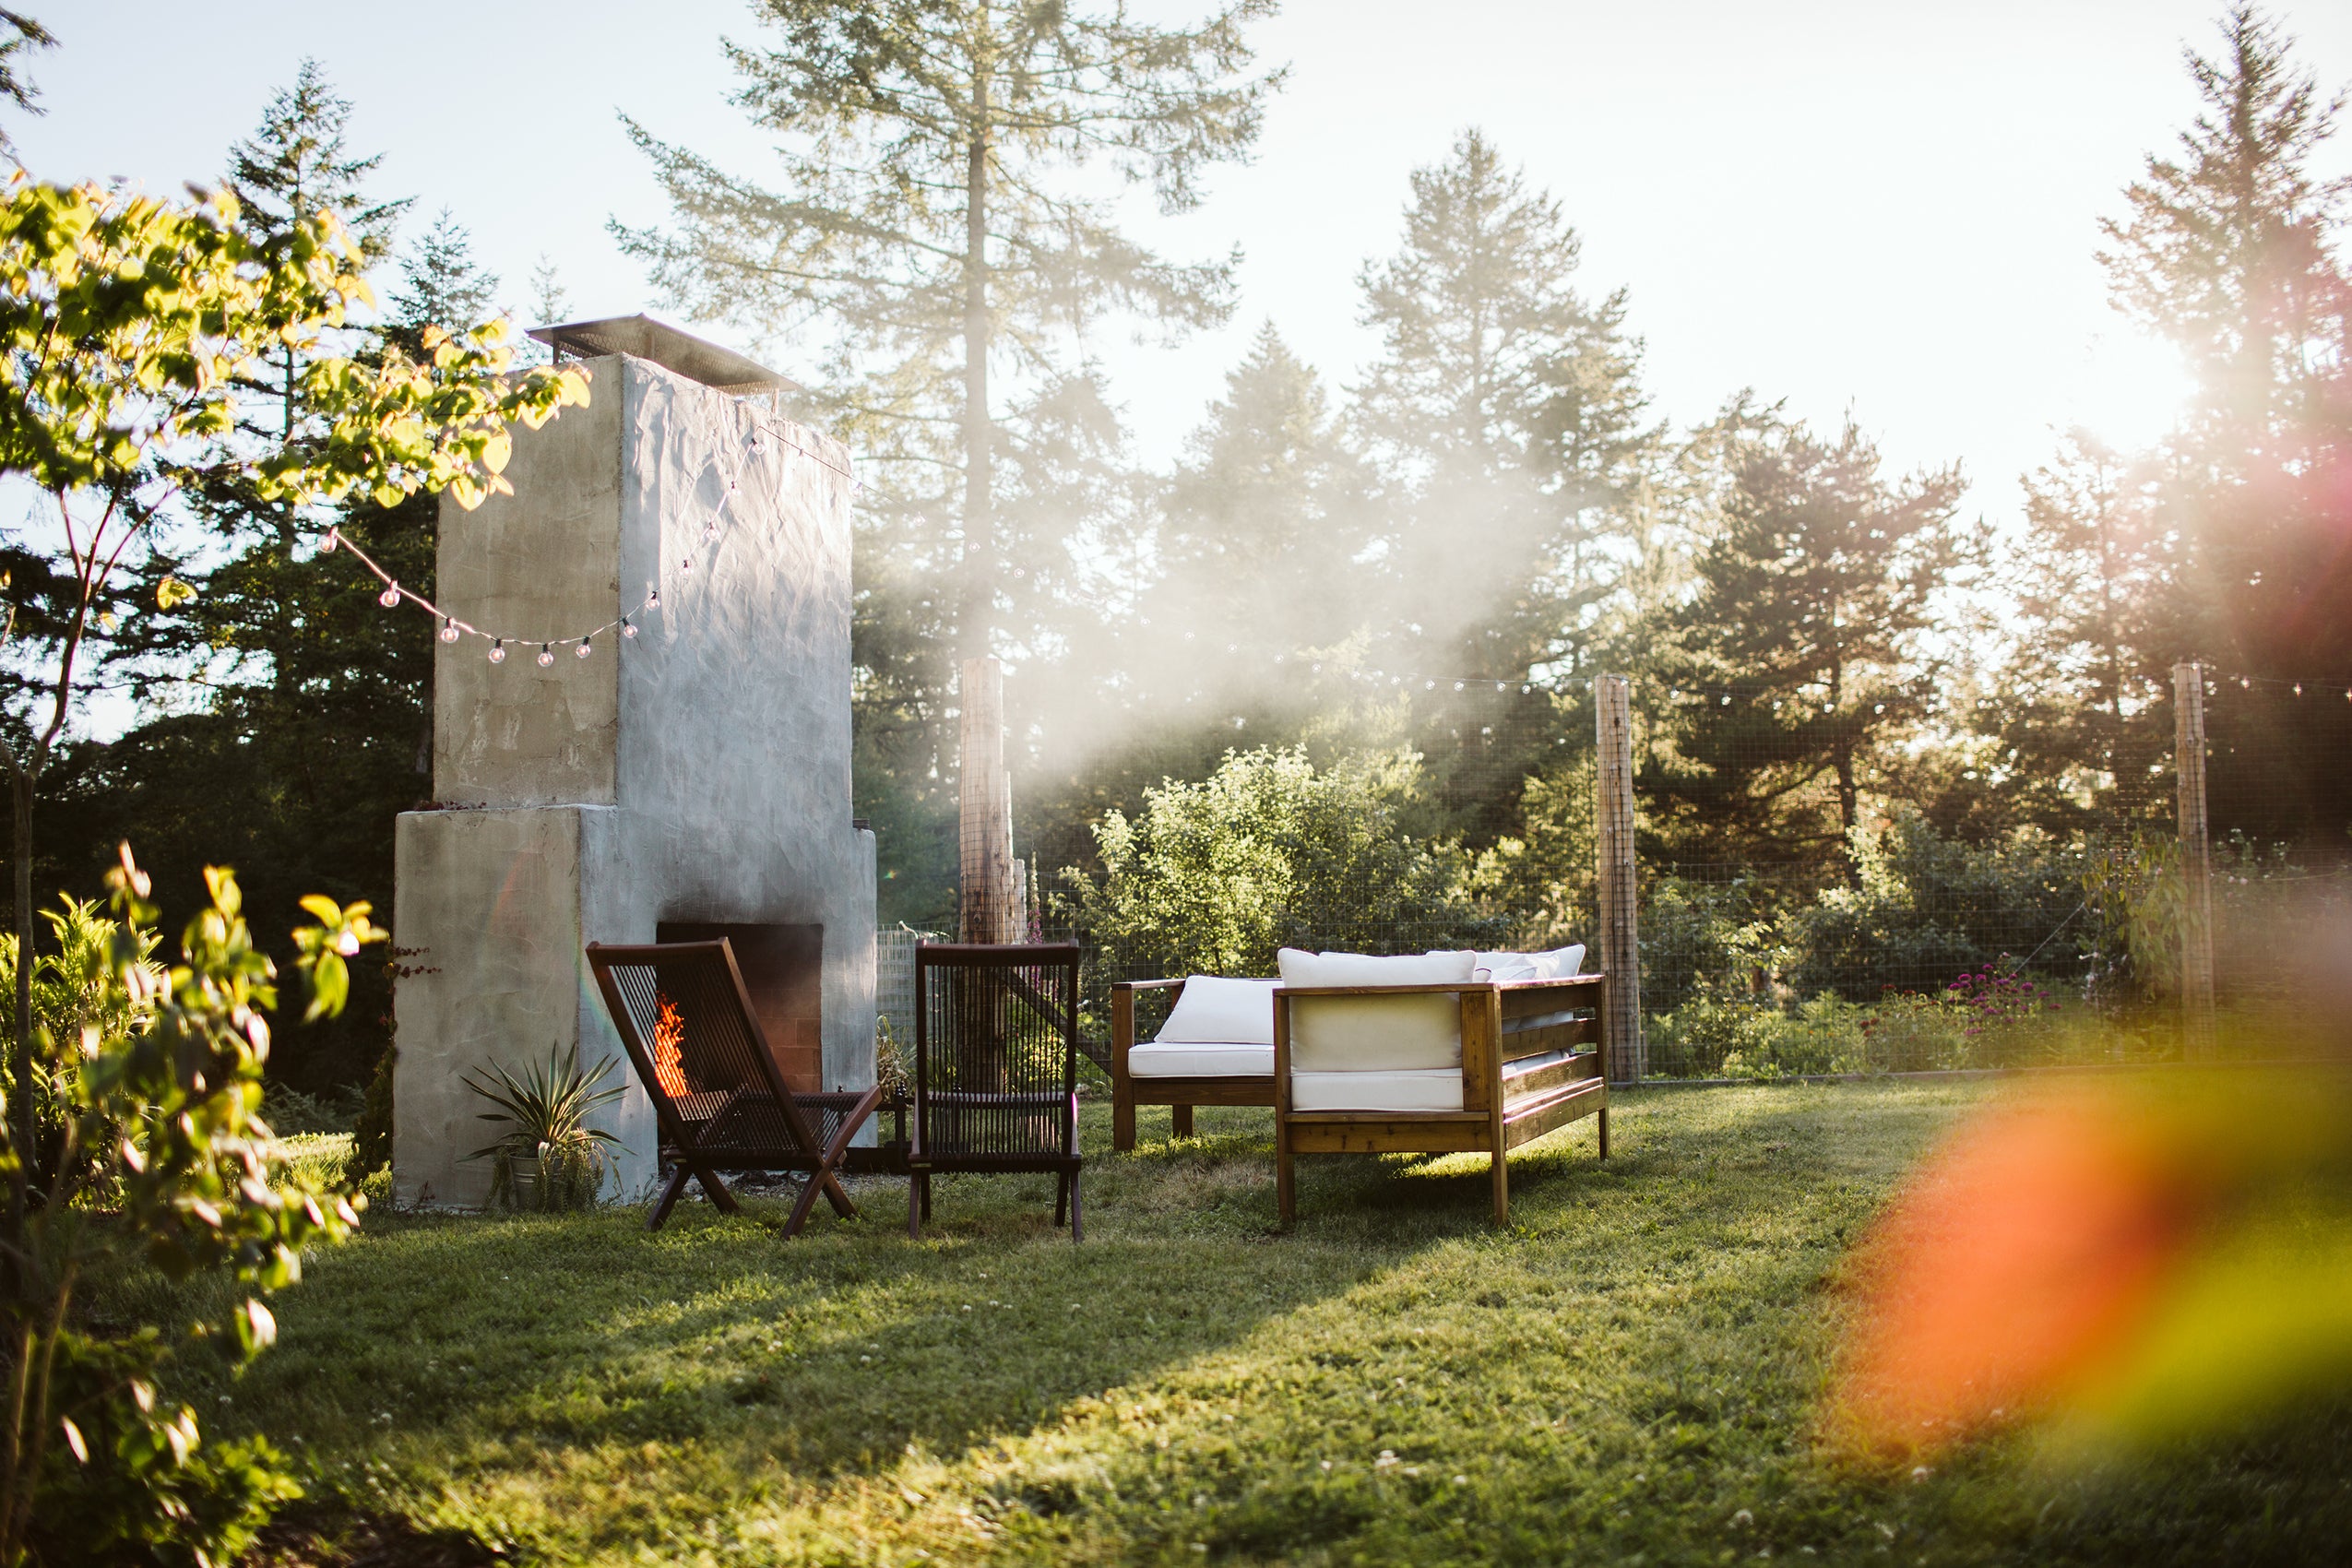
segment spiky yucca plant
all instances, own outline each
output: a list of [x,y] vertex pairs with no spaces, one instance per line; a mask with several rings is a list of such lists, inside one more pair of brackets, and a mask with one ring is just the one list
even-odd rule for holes
[[[626,1087],[595,1087],[616,1065],[609,1054],[585,1072],[552,1043],[545,1063],[527,1065],[520,1078],[495,1062],[488,1065],[481,1080],[469,1072],[461,1081],[498,1109],[480,1114],[481,1120],[509,1124],[497,1140],[466,1158],[495,1158],[490,1204],[512,1208],[570,1209],[591,1207],[610,1169],[605,1146],[621,1146],[615,1134],[588,1124],[589,1113],[622,1098]],[[513,1170],[517,1160],[537,1162],[538,1178],[529,1200],[517,1189]]]

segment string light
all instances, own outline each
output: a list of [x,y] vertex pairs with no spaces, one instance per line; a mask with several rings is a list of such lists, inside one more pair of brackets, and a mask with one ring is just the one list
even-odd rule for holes
[[[448,613],[424,597],[403,587],[336,527],[329,527],[318,546],[324,555],[348,546],[351,554],[384,585],[377,600],[386,609],[397,609],[404,599],[418,605],[440,621],[438,640],[454,644],[466,636],[482,636],[492,644],[485,656],[492,664],[504,663],[507,641],[531,642],[495,635]],[[543,668],[552,664],[554,647],[572,646],[576,659],[589,658],[594,637],[615,628],[623,638],[635,639],[638,634],[637,617],[662,608],[659,579],[648,579],[643,600],[614,619],[577,636],[540,639],[539,662]],[[705,522],[701,538],[707,546],[719,540],[734,498],[743,493],[739,457],[724,471],[725,495]],[[854,469],[790,438],[783,431],[774,433],[779,445],[849,480],[853,494],[863,488]],[[768,445],[756,425],[745,433],[743,449],[754,458],[765,455]],[[679,561],[679,575],[690,575],[695,567],[693,556]],[[784,481],[778,478],[774,491],[780,499]],[[713,461],[727,462],[723,449]]]

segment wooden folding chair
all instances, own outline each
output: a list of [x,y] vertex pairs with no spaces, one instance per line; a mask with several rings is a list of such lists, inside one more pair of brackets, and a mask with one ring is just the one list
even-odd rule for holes
[[671,1160],[672,1173],[647,1219],[649,1230],[662,1226],[691,1175],[723,1213],[740,1209],[719,1171],[795,1171],[806,1178],[783,1230],[787,1237],[800,1233],[820,1191],[841,1217],[854,1216],[855,1207],[837,1180],[851,1139],[880,1105],[885,1091],[796,1094],[785,1084],[754,1009],[729,943],[721,940],[641,945],[587,944],[587,956],[610,1016],[657,1112],[662,1155]]
[[1079,949],[1073,944],[921,944],[916,956],[916,1043],[910,1147],[909,1235],[930,1216],[931,1174],[944,1171],[1051,1171],[1057,1176],[1055,1225],[1068,1221],[1075,1242],[1083,1239],[1076,1110],[1076,1019]]

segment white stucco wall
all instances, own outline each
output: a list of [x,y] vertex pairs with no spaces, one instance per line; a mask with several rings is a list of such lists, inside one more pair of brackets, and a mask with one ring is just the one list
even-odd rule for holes
[[[663,603],[633,638],[600,637],[592,656],[540,668],[530,641],[493,667],[476,638],[437,647],[434,797],[442,809],[404,814],[398,823],[397,944],[410,973],[397,986],[396,1182],[402,1201],[480,1202],[489,1170],[461,1158],[487,1140],[462,1074],[492,1057],[516,1064],[554,1042],[594,1056],[620,1051],[580,954],[585,941],[649,942],[661,920],[823,925],[824,1073],[829,1087],[873,1082],[875,880],[873,836],[850,826],[850,480],[797,445],[847,465],[838,444],[642,361],[617,356],[588,362],[592,401],[537,432],[517,430],[512,494],[469,514],[444,503],[439,564],[442,600],[465,620],[529,639],[570,635],[613,618],[659,579]],[[636,1089],[612,1125],[629,1145],[618,1189],[634,1195],[652,1179],[651,1112]],[[714,515],[724,517],[717,540],[702,537]],[[744,450],[755,427],[764,451]]]

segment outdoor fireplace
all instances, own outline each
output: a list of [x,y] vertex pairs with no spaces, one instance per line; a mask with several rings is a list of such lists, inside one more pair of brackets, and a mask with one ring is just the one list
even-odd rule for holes
[[587,1064],[610,1054],[630,1090],[606,1123],[623,1141],[614,1192],[643,1191],[654,1176],[655,1124],[584,966],[583,944],[729,938],[784,1076],[798,1087],[864,1087],[873,1081],[875,897],[873,838],[850,817],[849,471],[840,445],[781,419],[753,396],[788,384],[748,361],[642,317],[536,332],[562,351],[588,354],[591,404],[514,438],[512,495],[441,512],[437,597],[450,615],[482,633],[436,644],[433,804],[398,819],[395,1183],[404,1203],[479,1204],[489,1188],[488,1163],[464,1160],[498,1132],[461,1077],[493,1062],[518,1070],[554,1051]]

